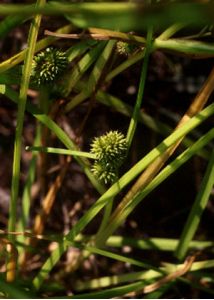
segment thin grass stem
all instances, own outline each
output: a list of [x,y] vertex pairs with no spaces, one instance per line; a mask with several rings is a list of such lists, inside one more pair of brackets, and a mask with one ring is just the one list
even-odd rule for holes
[[[32,62],[36,45],[37,38],[41,20],[41,16],[37,15],[33,21],[30,28],[28,40],[28,49],[26,53],[26,56],[23,69],[23,74],[21,82],[18,107],[16,131],[14,147],[13,170],[12,178],[11,191],[11,198],[9,210],[9,216],[8,231],[15,231],[16,222],[17,202],[19,190],[20,171],[21,151],[22,132],[24,119],[25,109],[27,98],[27,92],[29,84]],[[45,0],[37,0],[37,6],[40,7],[45,4]],[[15,237],[9,235],[9,239],[13,242]]]
[[202,181],[201,186],[194,203],[182,232],[179,243],[175,252],[176,257],[180,259],[181,260],[185,256],[188,249],[189,244],[193,237],[199,225],[201,218],[202,215],[205,209],[211,193],[214,183],[214,151],[213,151],[205,173],[204,177]]
[[68,155],[77,156],[86,157],[92,159],[96,159],[96,156],[93,154],[88,152],[78,151],[66,149],[50,147],[46,147],[32,146],[26,146],[25,150],[28,151],[50,153],[55,154]]
[[127,135],[126,138],[128,146],[128,148],[130,148],[134,135],[137,126],[139,114],[143,97],[146,79],[148,66],[149,60],[149,56],[151,51],[152,41],[153,31],[150,27],[148,30],[146,44],[144,59],[141,73],[139,87],[136,102],[134,107],[133,112],[128,129]]

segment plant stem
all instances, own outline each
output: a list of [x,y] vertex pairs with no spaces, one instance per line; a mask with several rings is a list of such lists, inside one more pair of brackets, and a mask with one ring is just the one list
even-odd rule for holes
[[134,135],[135,131],[137,126],[140,109],[142,101],[143,94],[144,92],[145,84],[147,73],[149,59],[150,51],[151,53],[152,39],[153,31],[150,27],[148,30],[147,37],[147,39],[145,51],[144,60],[141,74],[139,88],[138,92],[135,106],[133,112],[130,122],[126,138],[127,139],[128,147],[129,148],[130,148]]
[[[38,153],[33,153],[28,169],[28,175],[27,175],[25,184],[22,196],[22,200],[21,213],[19,221],[17,225],[17,230],[20,231],[24,232],[26,230],[29,219],[30,209],[31,204],[32,206],[32,188],[36,175],[36,168]],[[25,249],[25,235],[19,235],[16,240],[19,244],[18,248],[19,256],[19,263],[21,263],[21,255]],[[34,141],[34,145],[39,145],[40,139],[40,131],[38,127],[37,127],[35,140]]]
[[153,45],[155,49],[165,50],[172,51],[185,55],[195,58],[212,57],[214,56],[214,45],[210,43],[207,43],[199,41],[191,40],[179,39],[172,39],[164,40],[157,38],[156,38]]
[[197,229],[203,212],[206,207],[214,182],[214,151],[213,151],[204,176],[201,186],[194,203],[186,223],[183,229],[180,239],[179,243],[175,252],[176,257],[180,259],[181,260],[185,256],[188,249],[189,244],[193,237]]
[[[41,16],[37,15],[32,22],[29,33],[28,42],[28,47],[29,47],[27,51],[23,69],[23,73],[21,81],[20,93],[19,98],[17,120],[17,125],[16,129],[14,150],[13,167],[12,179],[11,190],[11,198],[9,210],[9,218],[8,231],[15,231],[16,222],[16,218],[17,202],[19,190],[20,171],[21,151],[21,145],[23,125],[24,119],[25,109],[27,98],[27,92],[29,84],[32,62],[36,45],[37,38],[41,20]],[[45,0],[37,0],[37,6],[39,7],[45,4]],[[15,240],[14,236],[9,236],[11,242]]]
[[174,24],[168,28],[163,32],[161,34],[158,38],[160,40],[166,40],[168,39],[176,33],[176,32],[185,27],[185,24],[184,24],[178,23],[180,24]]
[[[148,250],[169,251],[174,251],[179,243],[179,239],[158,238],[152,237],[150,238],[138,239],[130,237],[122,236],[116,236],[114,235],[109,238],[107,242],[107,246],[110,247],[121,247],[125,245],[129,245],[130,247],[137,248],[143,250]],[[214,242],[210,240],[211,241],[205,241],[192,240],[189,244],[189,249],[203,249],[214,246]]]
[[96,156],[94,154],[87,152],[72,150],[59,148],[47,147],[28,146],[26,146],[25,150],[28,151],[37,151],[47,153],[59,154],[64,155],[69,155],[85,157],[92,159],[96,159]]

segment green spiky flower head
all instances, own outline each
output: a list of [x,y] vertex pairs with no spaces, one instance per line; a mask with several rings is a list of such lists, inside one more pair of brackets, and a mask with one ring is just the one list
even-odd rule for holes
[[66,69],[68,65],[68,61],[66,53],[62,51],[52,47],[48,47],[43,51],[36,55],[33,60],[31,76],[34,82],[39,85],[43,84],[47,84],[51,83]]
[[101,161],[104,163],[108,163],[116,167],[118,167],[121,165],[125,158],[127,153],[127,148],[128,148],[126,140],[123,134],[118,132],[119,131],[111,131],[106,134],[99,137],[96,137],[93,141],[91,147],[91,152],[95,155],[97,160]]
[[91,145],[91,151],[95,156],[95,163],[93,164],[92,171],[95,176],[101,181],[102,181],[106,184],[115,182],[118,177],[118,169],[123,162],[127,154],[128,145],[125,138],[123,134],[116,131],[111,131],[106,134],[101,136],[94,139]]
[[117,169],[110,165],[111,164],[106,164],[101,161],[95,161],[95,162],[92,167],[92,169],[91,169],[96,178],[98,178],[100,181],[106,183],[104,184],[112,183],[116,181],[118,177],[117,173]]

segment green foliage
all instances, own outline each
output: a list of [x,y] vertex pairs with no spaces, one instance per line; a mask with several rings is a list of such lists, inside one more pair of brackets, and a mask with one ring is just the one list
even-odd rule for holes
[[[189,120],[184,124],[179,124],[174,131],[158,111],[158,118],[152,111],[144,109],[144,99],[151,54],[157,50],[162,53],[169,66],[173,65],[172,55],[183,55],[189,59],[214,57],[213,30],[212,22],[213,2],[202,2],[158,1],[154,4],[133,2],[73,1],[68,2],[37,0],[36,4],[29,4],[0,5],[0,15],[5,16],[0,23],[0,37],[7,39],[15,28],[26,30],[28,23],[21,27],[27,21],[31,21],[26,49],[12,55],[0,63],[0,94],[17,104],[17,118],[15,136],[10,207],[8,219],[8,232],[1,230],[1,234],[8,238],[5,249],[12,247],[14,253],[5,251],[7,258],[1,257],[1,269],[8,271],[6,262],[18,249],[19,255],[14,271],[19,270],[20,277],[10,284],[0,275],[0,296],[21,298],[57,296],[61,293],[63,298],[125,297],[128,292],[140,292],[142,298],[163,298],[166,291],[175,291],[179,282],[214,295],[211,285],[195,284],[196,280],[204,281],[203,269],[209,269],[211,274],[214,264],[207,250],[205,262],[199,259],[186,271],[191,272],[191,276],[179,277],[154,291],[147,296],[142,295],[145,286],[185,266],[182,262],[162,263],[162,251],[172,252],[179,259],[184,259],[189,250],[206,249],[214,246],[205,232],[202,238],[197,233],[203,213],[212,194],[214,166],[214,153],[210,154],[213,147],[214,129],[209,130],[209,117],[214,116],[214,104],[205,105],[214,88],[214,71],[211,72],[205,84],[207,88],[198,94],[198,100],[205,98],[205,102],[199,104],[193,115],[191,105],[186,116]],[[131,217],[131,212],[169,177],[177,175],[176,171],[197,154],[204,165],[209,160],[207,168],[201,184],[193,204],[190,199],[188,205],[190,212],[178,238],[170,240],[166,235],[156,238],[141,239],[124,235],[114,236],[114,232]],[[49,175],[46,164],[38,163],[38,151],[43,153],[45,157],[70,155],[78,166],[78,171],[83,173],[84,181],[94,193],[93,203],[82,206],[81,215],[75,214],[75,224],[69,223],[67,233],[46,234],[45,220],[52,214],[51,208],[47,214],[43,210],[51,196],[56,197],[58,180],[63,184],[63,170],[52,172],[51,179],[56,175],[55,185],[50,180],[47,184],[47,194],[41,192],[40,179],[40,166],[44,167],[45,179],[49,180]],[[102,256],[107,263],[109,259],[114,267],[120,262],[121,272],[112,274],[106,272],[103,277],[83,279],[79,277],[84,265],[72,277],[72,297],[67,290],[67,284],[63,285],[63,279],[67,280],[68,273],[61,264],[54,268],[69,247],[78,249],[81,256],[78,263],[74,263],[74,270],[78,269],[80,263],[92,253],[95,258]],[[85,126],[90,126],[88,118],[95,105],[98,109],[104,104],[110,114],[112,110],[127,117],[127,124],[122,124],[125,135],[118,130],[113,131],[107,120],[108,131],[103,135],[93,138],[89,152],[81,151],[82,144],[72,137],[85,137]],[[37,41],[38,33],[43,31],[39,24],[44,15],[54,24],[58,25],[55,15],[60,15],[59,24],[62,20],[68,24],[57,30],[55,34]],[[35,210],[32,193],[33,186],[39,186],[37,208],[41,200],[41,216],[45,216],[43,233],[35,235],[33,226]],[[22,143],[24,136],[23,129],[26,113],[30,113],[36,121],[32,132],[37,134],[32,146],[26,147]],[[127,100],[125,91],[121,90],[114,94],[114,78],[126,71],[124,89],[134,82],[137,91]],[[25,269],[19,257],[27,249],[36,254],[36,270],[31,272],[28,260]],[[28,168],[28,174],[22,174],[22,161],[24,149],[34,152]],[[102,223],[93,231],[93,235],[83,235],[84,230],[93,221],[97,222],[103,209]],[[73,130],[72,115],[75,120],[75,109],[84,113],[83,121],[74,130],[75,135],[70,134]],[[134,248],[150,252],[147,262],[135,258]],[[180,142],[185,138],[177,154],[168,163],[164,158]],[[137,149],[136,130],[141,122],[143,124],[141,149]],[[46,244],[41,242],[41,249],[34,242],[38,238],[54,243],[54,250],[50,253]],[[163,158],[161,167],[157,172],[149,173],[149,168]],[[175,193],[186,193],[177,181]],[[149,143],[144,135],[144,127],[149,128]],[[149,176],[144,186],[140,180],[145,174]],[[133,271],[126,273],[126,265],[132,265]],[[22,197],[19,188],[21,179],[23,184],[23,193]],[[204,241],[193,241],[195,234]],[[120,255],[127,247],[130,252],[126,255]],[[28,95],[35,97],[34,102],[28,101]],[[76,201],[72,194],[68,193],[69,200]],[[160,197],[155,197],[153,204],[154,208]],[[153,251],[160,264],[153,261]],[[123,163],[126,167],[124,174],[120,168]],[[194,132],[203,123],[202,131]],[[145,156],[141,154],[152,145]],[[159,135],[165,137],[159,144]],[[166,114],[175,116],[171,110]],[[137,234],[143,233],[139,226]],[[66,161],[65,170],[66,175],[68,163]],[[33,241],[29,246],[29,236]],[[47,285],[42,286],[48,277]],[[128,71],[137,64],[136,69]],[[35,87],[37,93],[31,93]],[[127,194],[120,198],[127,189]],[[16,208],[20,206],[19,215]],[[48,231],[52,228],[49,222]],[[53,289],[56,280],[57,288]],[[192,137],[186,137],[190,132]],[[117,203],[113,203],[116,196]],[[110,186],[107,190],[105,184]],[[34,294],[28,292],[32,289]],[[0,133],[4,132],[3,126]],[[29,277],[28,281],[23,279]]]

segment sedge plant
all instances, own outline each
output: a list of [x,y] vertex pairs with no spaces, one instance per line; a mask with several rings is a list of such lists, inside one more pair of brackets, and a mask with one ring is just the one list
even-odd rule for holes
[[[150,74],[153,53],[162,53],[171,67],[180,56],[190,61],[195,58],[202,60],[212,58],[214,54],[212,17],[209,12],[213,10],[213,2],[193,3],[189,1],[182,3],[178,1],[150,3],[92,1],[81,3],[38,0],[33,4],[0,4],[0,37],[6,40],[15,28],[21,28],[27,35],[26,47],[10,53],[0,63],[0,95],[7,111],[6,101],[11,102],[16,112],[14,151],[12,161],[9,211],[6,225],[0,231],[1,268],[5,274],[0,279],[0,293],[1,297],[33,298],[37,297],[90,298],[108,298],[134,296],[163,298],[169,292],[178,298],[179,287],[185,285],[190,289],[182,297],[191,297],[191,288],[195,289],[198,297],[213,295],[211,271],[214,265],[210,251],[213,246],[209,231],[201,226],[204,214],[209,214],[208,205],[213,196],[213,143],[214,133],[211,118],[214,114],[212,99],[214,73],[213,68],[196,96],[179,123],[173,125],[157,113],[148,108]],[[187,217],[178,230],[173,231],[174,236],[169,236],[167,231],[163,233],[152,217],[143,219],[141,227],[133,214],[152,214],[144,202],[153,198],[152,210],[156,212],[162,196],[161,187],[166,185],[170,192],[172,187],[166,182],[174,177],[178,180],[176,193],[188,200]],[[192,175],[198,183],[193,200],[191,194],[182,187],[182,181],[178,170],[195,161],[201,165],[201,176]],[[28,119],[33,120],[33,142],[25,142]],[[153,220],[156,225],[149,223],[152,234],[145,238],[147,219]],[[128,96],[129,85],[134,82],[135,90],[132,96]],[[149,254],[145,260],[144,255],[138,256],[137,250]],[[61,212],[60,223],[54,216]],[[70,258],[75,252],[77,258],[71,262]],[[168,115],[174,113],[167,107]],[[30,157],[27,167],[25,157]],[[82,199],[76,198],[79,192]],[[111,268],[111,272],[106,269],[107,265]]]

